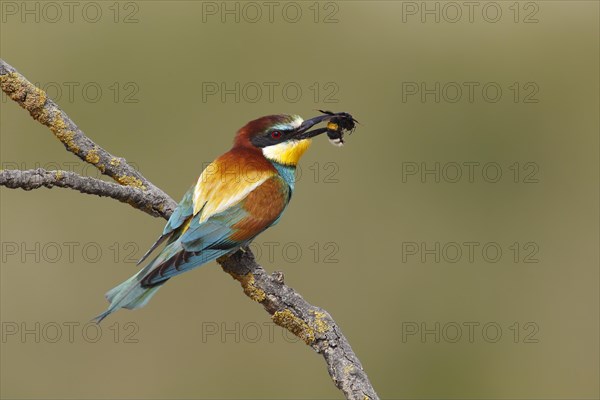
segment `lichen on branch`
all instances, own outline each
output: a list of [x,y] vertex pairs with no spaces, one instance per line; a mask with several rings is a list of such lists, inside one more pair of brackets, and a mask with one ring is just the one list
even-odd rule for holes
[[55,102],[49,98],[45,92],[34,85],[7,63],[0,59],[0,88],[13,100],[29,112],[33,118],[50,129],[58,140],[64,145],[67,150],[77,155],[80,159],[93,165],[103,174],[110,177],[122,185],[131,186],[153,192],[164,197],[169,197],[151,183],[132,167],[123,158],[115,157],[89,139],[83,132]]

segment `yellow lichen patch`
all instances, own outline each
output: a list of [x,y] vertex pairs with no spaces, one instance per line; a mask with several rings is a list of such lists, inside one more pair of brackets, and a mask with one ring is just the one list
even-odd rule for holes
[[46,124],[60,141],[65,145],[68,150],[76,154],[78,154],[80,150],[75,141],[75,132],[67,129],[67,125],[61,115],[57,113],[51,121],[49,118]]
[[25,108],[31,112],[35,111],[43,107],[46,102],[47,98],[46,93],[42,90],[34,86],[28,93],[27,97],[24,103]]
[[27,109],[34,118],[37,118],[42,111],[47,99],[46,93],[29,82],[22,76],[16,73],[10,73],[5,75],[0,76],[0,86],[4,92],[8,94],[11,99],[18,102],[23,108]]
[[[66,130],[67,132],[67,127],[65,122],[60,115],[55,115],[55,117],[51,120],[53,121],[49,121],[49,126],[53,133],[58,136],[61,135],[65,135]],[[58,138],[62,141],[61,137]],[[71,134],[73,133],[72,131]]]
[[113,166],[119,166],[120,164],[120,159],[116,158],[117,157],[112,157],[110,161],[110,165]]
[[311,345],[315,340],[314,330],[304,321],[292,313],[288,308],[282,311],[278,311],[273,314],[272,319],[276,324],[288,330],[304,341],[307,345]]
[[130,186],[142,189],[145,189],[145,187],[140,179],[136,178],[132,176],[123,175],[121,176],[116,177],[117,182],[125,186]]
[[79,153],[80,149],[77,145],[74,139],[75,133],[76,132],[70,131],[56,131],[55,136],[65,145],[68,150],[76,154],[78,154]]
[[26,86],[27,86],[22,77],[21,77],[16,73],[11,73],[0,76],[0,86],[4,92],[8,94],[13,100],[18,100],[23,93]]
[[348,364],[350,365],[345,366],[343,370],[343,373],[346,375],[348,375],[354,371],[354,366],[352,364]]
[[95,164],[97,164],[100,160],[100,158],[98,154],[98,150],[97,147],[95,147],[89,151],[86,156],[85,159],[88,163]]
[[9,74],[1,75],[0,76],[0,86],[4,92],[10,92],[9,88],[9,84],[13,78],[13,76],[16,74],[12,73],[7,73]]
[[55,176],[55,177],[57,180],[61,180],[63,176],[61,171],[56,171]]
[[265,292],[261,289],[255,285],[255,278],[253,274],[249,273],[245,275],[240,275],[230,272],[230,275],[235,279],[240,282],[245,294],[253,300],[260,303],[265,300],[266,296]]
[[5,75],[0,76],[0,86],[4,92],[8,94],[10,98],[18,102],[23,108],[27,109],[34,118],[45,125],[49,127],[58,139],[65,144],[70,151],[77,153],[79,149],[73,140],[74,132],[67,130],[67,126],[65,122],[58,112],[52,113],[46,108],[47,96],[44,91],[36,87],[18,74],[14,73],[10,73]]
[[97,164],[96,167],[103,173],[105,172],[105,168],[106,169],[104,164]]
[[329,325],[325,322],[326,314],[322,312],[313,312],[313,313],[315,317],[314,324],[315,330],[319,333],[323,334],[329,330]]
[[50,114],[46,108],[45,108],[38,114],[37,119],[38,121],[44,125],[48,126],[50,121]]

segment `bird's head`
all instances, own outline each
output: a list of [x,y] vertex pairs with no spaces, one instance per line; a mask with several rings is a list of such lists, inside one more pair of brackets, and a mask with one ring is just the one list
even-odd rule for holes
[[235,146],[239,146],[257,149],[268,159],[284,165],[296,166],[299,160],[311,144],[311,138],[325,132],[325,128],[310,130],[313,126],[331,119],[336,114],[318,116],[305,121],[299,115],[286,115],[280,114],[261,117],[248,123],[238,131],[235,141]]

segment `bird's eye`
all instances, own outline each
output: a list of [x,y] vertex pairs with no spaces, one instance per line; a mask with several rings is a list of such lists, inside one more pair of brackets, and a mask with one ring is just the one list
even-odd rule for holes
[[282,135],[281,131],[276,130],[272,132],[271,133],[271,137],[274,139],[279,139]]

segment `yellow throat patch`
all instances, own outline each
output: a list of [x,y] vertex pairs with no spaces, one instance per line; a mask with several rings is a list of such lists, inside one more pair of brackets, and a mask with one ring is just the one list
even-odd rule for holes
[[311,146],[311,139],[305,139],[296,141],[294,140],[263,148],[263,153],[266,158],[281,164],[295,166],[298,164],[299,160],[306,151]]

